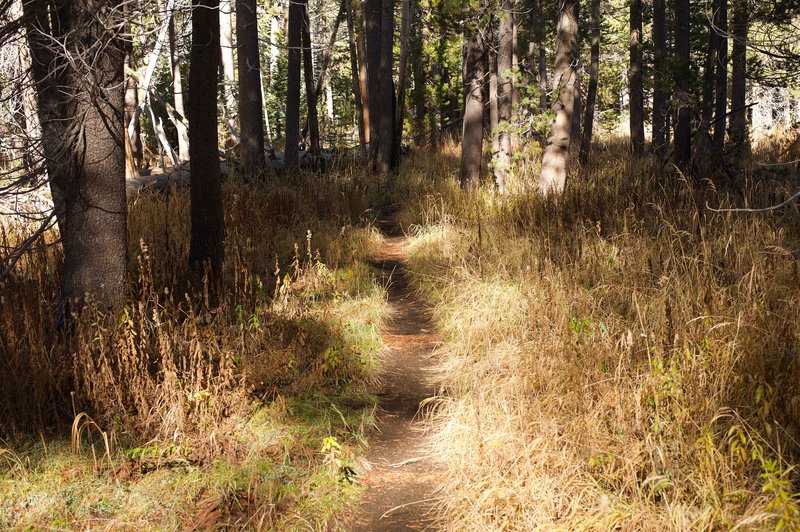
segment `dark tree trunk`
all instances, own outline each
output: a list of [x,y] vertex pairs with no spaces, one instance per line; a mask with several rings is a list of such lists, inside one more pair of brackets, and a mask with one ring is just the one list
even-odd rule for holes
[[713,133],[713,145],[716,153],[721,154],[724,148],[726,125],[727,99],[728,40],[727,33],[728,29],[727,16],[727,0],[715,0],[715,10],[713,20],[714,26],[719,35],[718,53],[716,62],[714,126]]
[[601,29],[600,0],[592,0],[591,5],[591,56],[589,72],[589,79],[586,100],[583,129],[583,134],[580,151],[580,161],[583,165],[587,162],[591,147],[596,99],[598,85]]
[[239,114],[241,139],[240,156],[241,174],[248,181],[262,176],[265,170],[264,145],[264,126],[262,112],[260,56],[259,58],[256,0],[236,0],[236,23],[238,58],[239,96]]
[[630,104],[630,128],[631,148],[634,156],[641,156],[644,150],[644,100],[642,54],[642,0],[630,0],[630,65],[629,82]]
[[104,310],[121,308],[127,294],[127,248],[124,127],[124,77],[125,45],[116,30],[121,24],[121,1],[93,0],[55,4],[29,0],[22,5],[32,57],[32,76],[36,86],[43,137],[43,149],[63,242],[64,254],[60,318],[68,318],[70,309],[78,309],[88,296],[90,302]]
[[691,112],[692,104],[690,92],[690,73],[689,69],[690,51],[689,0],[675,0],[675,64],[676,98],[678,106],[674,140],[675,163],[685,171],[689,170],[691,159]]
[[499,124],[500,129],[499,138],[499,149],[495,162],[495,174],[496,184],[500,193],[505,193],[512,159],[512,148],[510,127],[512,116],[512,107],[513,91],[511,70],[513,66],[513,42],[514,0],[501,0],[499,16],[498,35],[497,68],[497,93]]
[[309,149],[313,168],[317,168],[319,160],[320,148],[320,138],[317,105],[317,97],[314,79],[310,25],[310,19],[308,13],[308,4],[307,0],[292,0],[297,2],[301,5],[303,21],[302,26],[303,70],[303,74],[305,85],[307,112],[307,122],[309,130]]
[[394,0],[382,0],[381,11],[380,58],[379,82],[380,98],[377,109],[380,139],[377,156],[377,169],[381,172],[387,172],[394,168],[397,162],[392,158],[395,152],[393,144],[395,138],[394,131],[395,118],[394,105],[393,66],[394,20]]
[[732,59],[731,109],[729,120],[729,139],[732,145],[734,152],[738,155],[746,154],[749,150],[749,140],[747,134],[746,111],[746,52],[749,21],[746,0],[734,0],[733,6],[732,35],[733,40]]
[[653,27],[654,67],[653,115],[652,124],[652,141],[654,153],[659,157],[663,157],[666,152],[668,143],[667,138],[668,93],[667,56],[666,17],[665,0],[653,0]]
[[355,24],[352,5],[352,0],[344,0],[346,18],[348,33],[348,40],[352,77],[352,88],[354,96],[359,143],[360,148],[363,154],[366,148],[365,123],[364,116],[363,97],[361,89],[360,66],[359,55],[357,49],[355,35]]
[[381,87],[380,73],[381,63],[381,50],[382,0],[365,0],[365,27],[366,41],[367,91],[369,115],[369,158],[374,166],[377,161],[380,141]]
[[191,183],[191,232],[189,262],[195,274],[203,273],[208,276],[208,288],[211,295],[210,304],[215,305],[221,289],[224,254],[224,220],[219,159],[218,121],[217,116],[218,68],[220,61],[220,25],[218,0],[192,0],[192,43],[190,60],[189,95],[191,101],[188,112],[190,143]]
[[287,169],[295,169],[298,164],[298,144],[300,140],[300,97],[301,41],[303,13],[302,5],[296,1],[291,1],[289,5],[288,13],[287,42],[288,48],[287,61],[287,97],[285,117],[286,121],[285,130],[285,165]]
[[462,147],[460,177],[461,188],[465,190],[479,187],[482,161],[483,121],[483,111],[484,45],[481,31],[479,30],[468,31],[465,37],[464,68],[465,92],[463,129],[462,134]]
[[709,155],[711,148],[711,134],[710,129],[714,111],[715,83],[716,83],[715,68],[717,63],[719,43],[720,39],[714,27],[713,21],[708,26],[708,41],[704,63],[702,94],[701,122],[697,136],[697,140],[695,148],[695,159],[698,164],[704,163]]
[[556,53],[553,85],[556,93],[553,101],[552,108],[556,116],[553,128],[553,134],[549,139],[543,155],[539,189],[543,194],[560,194],[564,190],[566,182],[570,133],[575,97],[576,76],[575,65],[577,61],[579,4],[579,0],[564,0],[561,5],[556,40]]

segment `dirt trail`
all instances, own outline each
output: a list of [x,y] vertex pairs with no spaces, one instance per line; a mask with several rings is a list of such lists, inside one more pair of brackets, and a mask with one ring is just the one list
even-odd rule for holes
[[383,281],[389,288],[390,319],[384,332],[383,373],[384,387],[380,396],[379,433],[373,435],[366,457],[372,468],[362,475],[361,482],[368,488],[347,529],[357,531],[436,530],[433,508],[437,495],[435,491],[441,480],[441,471],[436,465],[421,430],[421,401],[434,395],[434,386],[431,382],[430,370],[434,363],[432,353],[437,341],[433,324],[425,306],[409,288],[404,261],[408,241],[391,217],[378,220],[378,226],[384,235],[384,242],[375,264]]

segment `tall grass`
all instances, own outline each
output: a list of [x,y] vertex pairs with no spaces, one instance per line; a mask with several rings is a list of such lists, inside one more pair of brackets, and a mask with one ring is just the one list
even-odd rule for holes
[[[713,213],[704,204],[764,206],[787,197],[796,186],[791,175],[777,175],[755,165],[738,170],[743,195],[721,174],[709,172],[695,183],[649,159],[630,163],[624,144],[612,145],[572,175],[566,194],[556,202],[539,197],[522,179],[515,193],[503,198],[488,192],[463,197],[452,185],[452,150],[431,162],[422,157],[410,162],[400,187],[410,195],[401,217],[414,231],[411,266],[416,286],[431,299],[445,341],[439,352],[441,388],[432,422],[433,437],[448,467],[442,522],[451,530],[612,529],[691,529],[799,527],[800,501],[796,490],[800,393],[798,377],[800,288],[798,218],[796,205],[769,214]],[[775,157],[781,150],[765,151],[756,157]]]

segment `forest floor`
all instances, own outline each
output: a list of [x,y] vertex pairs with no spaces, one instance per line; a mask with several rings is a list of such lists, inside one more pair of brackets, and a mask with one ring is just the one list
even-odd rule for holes
[[360,480],[366,488],[362,501],[347,528],[356,531],[432,530],[436,528],[435,509],[436,489],[441,483],[442,468],[435,461],[424,432],[424,417],[426,400],[434,395],[435,387],[431,374],[438,338],[428,310],[409,285],[405,260],[407,252],[408,239],[392,215],[387,215],[377,221],[384,239],[375,262],[382,283],[388,287],[389,319],[383,331],[382,374],[383,386],[380,394],[378,432],[372,437],[365,457],[370,467]]

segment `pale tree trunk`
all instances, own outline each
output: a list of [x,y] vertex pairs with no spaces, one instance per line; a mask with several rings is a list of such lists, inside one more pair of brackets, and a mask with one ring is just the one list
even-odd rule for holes
[[591,0],[591,41],[589,77],[587,92],[583,126],[583,133],[580,150],[580,161],[583,165],[588,161],[588,157],[590,153],[593,133],[594,116],[598,84],[601,28],[600,0]]
[[[182,82],[181,66],[181,59],[178,54],[176,43],[174,16],[170,18],[169,29],[170,56],[173,84],[173,93],[174,109],[181,117],[185,117],[186,115]],[[178,131],[178,156],[180,160],[185,161],[189,159],[189,153],[188,128],[182,127],[182,123],[179,121],[175,124]]]
[[301,58],[301,40],[303,12],[301,4],[297,1],[290,1],[288,10],[287,41],[288,51],[287,74],[287,97],[285,119],[285,165],[287,169],[297,168],[298,163],[298,144],[300,140],[300,80]]
[[220,14],[218,0],[192,0],[192,43],[190,61],[189,90],[191,102],[189,109],[190,158],[192,171],[190,190],[191,204],[191,232],[189,262],[195,276],[194,283],[202,282],[201,275],[206,276],[208,289],[211,296],[209,304],[216,306],[221,291],[224,254],[224,216],[219,159],[218,122],[217,115],[218,71],[220,59]]
[[482,161],[483,121],[483,82],[484,46],[482,33],[480,29],[475,29],[465,34],[464,67],[464,81],[466,89],[462,138],[462,146],[460,176],[461,189],[465,190],[474,189],[479,187]]
[[[491,141],[491,148],[492,158],[496,161],[500,150],[499,131],[499,115],[497,91],[498,87],[497,70],[497,52],[493,42],[490,42],[488,47],[488,66],[489,88],[488,92],[489,114],[489,130]],[[503,179],[503,175],[496,170],[494,165],[492,165],[492,175],[496,184]],[[494,31],[491,35],[491,40],[494,41]]]
[[653,115],[652,124],[652,144],[654,153],[659,157],[664,157],[668,145],[667,136],[668,131],[667,124],[668,106],[666,86],[668,82],[667,55],[666,19],[665,0],[653,0],[653,23],[652,30],[653,34],[654,64]]
[[630,64],[629,81],[630,103],[630,132],[632,154],[637,157],[643,155],[645,138],[644,131],[644,99],[642,53],[642,0],[630,0]]
[[231,0],[220,0],[220,33],[221,61],[220,66],[222,70],[225,120],[230,132],[230,139],[234,144],[239,142],[237,109],[235,89],[236,84],[234,55],[233,50],[233,13]]
[[292,0],[299,2],[302,8],[302,37],[303,59],[303,74],[305,85],[307,112],[307,120],[309,132],[309,150],[311,155],[312,165],[316,170],[319,162],[320,148],[320,137],[317,106],[317,95],[315,90],[312,51],[310,19],[308,9],[308,0]]
[[549,139],[543,155],[541,175],[538,190],[545,195],[562,193],[565,187],[569,152],[570,130],[574,105],[577,74],[573,66],[577,59],[579,0],[564,0],[560,9],[556,40],[556,53],[553,84],[555,92],[552,107],[556,116],[553,127],[553,134]]
[[[131,146],[131,151],[130,155],[136,167],[141,167],[143,154],[141,139],[141,128],[139,120],[133,120],[139,106],[139,101],[138,96],[139,90],[136,76],[127,74],[125,84],[125,123],[128,124],[132,122],[134,125],[131,136],[126,135],[129,139],[129,143]],[[135,72],[136,68],[133,62],[132,43],[126,43],[126,64],[131,72]]]
[[364,112],[362,98],[359,59],[355,39],[355,24],[352,5],[352,0],[344,0],[345,4],[348,33],[348,43],[349,47],[352,81],[352,87],[356,112],[356,117],[358,132],[359,146],[362,154],[365,154],[366,144],[364,116]]
[[677,121],[675,125],[674,144],[675,163],[684,171],[688,171],[691,160],[691,110],[692,104],[690,91],[690,74],[689,70],[690,52],[689,0],[675,0],[675,59],[676,69],[675,73],[677,109]]
[[270,32],[269,55],[269,81],[271,85],[276,78],[280,56],[280,50],[278,46],[278,38],[280,31],[280,22],[279,17],[273,15],[270,18]]
[[258,35],[256,0],[236,0],[236,25],[238,56],[239,98],[239,115],[241,131],[240,170],[245,180],[250,181],[262,176],[266,169],[264,149],[264,131],[262,113],[261,84],[261,74]]
[[92,0],[54,5],[41,0],[26,0],[23,4],[24,21],[31,53],[31,73],[36,85],[44,155],[62,238],[64,253],[61,302],[58,319],[66,319],[86,301],[86,297],[104,311],[121,309],[127,293],[127,245],[125,171],[124,78],[125,44],[115,29],[123,25],[121,2]]
[[512,116],[513,84],[511,72],[513,65],[513,50],[514,0],[501,0],[499,16],[497,62],[497,93],[499,120],[501,131],[499,135],[499,149],[494,164],[495,179],[499,193],[505,193],[512,160],[512,147],[510,127]]
[[721,154],[724,148],[726,125],[727,99],[728,39],[727,33],[728,29],[727,16],[727,0],[715,0],[715,8],[713,20],[714,28],[719,34],[718,56],[716,61],[714,125],[713,134],[713,146],[716,153]]
[[743,0],[733,0],[733,17],[731,31],[733,40],[732,59],[731,94],[731,113],[729,119],[729,139],[736,155],[746,155],[749,151],[749,139],[747,134],[746,113],[746,51],[749,22],[747,2]]
[[402,138],[405,119],[406,107],[406,90],[408,78],[408,53],[410,36],[411,18],[411,0],[402,0],[400,35],[400,53],[398,75],[398,85],[395,124],[394,128],[393,153],[392,158],[396,165],[400,158],[400,149],[402,142]]

